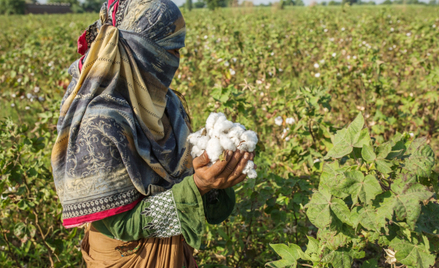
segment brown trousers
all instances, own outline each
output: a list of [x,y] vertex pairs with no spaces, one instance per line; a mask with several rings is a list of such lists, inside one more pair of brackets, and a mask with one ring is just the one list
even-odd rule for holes
[[141,239],[137,241],[125,242],[109,238],[99,232],[89,224],[86,229],[84,238],[81,245],[82,254],[88,268],[102,268],[106,267],[117,268],[196,268],[197,266],[193,257],[193,248],[186,243],[182,235],[166,238],[149,238]]

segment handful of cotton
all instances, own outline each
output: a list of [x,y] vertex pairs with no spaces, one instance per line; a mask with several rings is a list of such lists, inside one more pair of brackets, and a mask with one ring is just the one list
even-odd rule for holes
[[[236,149],[248,152],[253,152],[258,141],[256,133],[250,130],[248,130],[241,124],[228,121],[223,113],[211,113],[207,119],[205,127],[198,131],[189,135],[187,140],[193,145],[191,153],[193,158],[200,156],[205,150],[212,164],[218,161],[224,150],[236,151]],[[254,167],[254,161],[249,160],[243,171],[243,174],[247,174],[249,178],[257,178],[257,173]]]

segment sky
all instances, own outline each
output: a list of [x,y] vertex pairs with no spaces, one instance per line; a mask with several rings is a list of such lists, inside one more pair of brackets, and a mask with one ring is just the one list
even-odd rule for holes
[[[270,2],[277,2],[280,0],[253,0],[254,5],[258,5],[262,3],[264,4],[268,4]],[[185,0],[172,0],[179,6],[187,1]],[[305,4],[305,5],[309,5],[310,3],[314,1],[315,0],[303,0]],[[376,3],[380,3],[384,1],[385,0],[375,0]],[[45,1],[47,0],[38,0],[38,2],[43,3],[47,2]],[[320,2],[325,1],[325,0],[318,0],[315,2]],[[428,0],[419,0],[423,2],[428,2]],[[195,2],[198,0],[193,0],[191,1]],[[328,3],[330,0],[326,0]],[[82,1],[80,0],[80,2],[83,2],[83,0]],[[340,0],[335,0],[338,1],[342,1]],[[364,1],[368,1],[370,0],[366,0]]]

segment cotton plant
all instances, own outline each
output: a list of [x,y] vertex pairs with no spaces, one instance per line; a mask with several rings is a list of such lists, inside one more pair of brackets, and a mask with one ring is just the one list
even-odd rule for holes
[[[229,121],[223,113],[211,113],[206,121],[205,127],[188,136],[188,140],[192,147],[191,154],[193,158],[201,156],[205,151],[211,161],[208,165],[212,165],[218,161],[225,150],[235,151],[238,149],[247,152],[252,152],[255,150],[258,140],[257,135],[254,131],[248,130],[242,124]],[[254,162],[250,159],[242,172],[252,179],[257,178]]]

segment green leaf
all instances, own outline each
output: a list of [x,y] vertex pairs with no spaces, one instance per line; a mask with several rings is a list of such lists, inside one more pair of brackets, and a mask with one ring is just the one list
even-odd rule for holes
[[324,188],[328,190],[333,195],[340,198],[344,198],[349,195],[341,188],[344,183],[345,179],[345,174],[346,168],[340,168],[337,160],[329,164],[325,163],[320,177],[319,190],[320,192]]
[[360,136],[362,133],[361,131],[364,125],[364,119],[361,113],[359,113],[356,118],[348,127],[338,131],[333,137],[333,148],[329,151],[325,157],[325,159],[332,157],[335,158],[340,158],[351,153],[354,147],[361,147],[364,143],[368,136],[363,133],[362,140],[359,142]]
[[429,145],[428,145],[425,137],[419,138],[413,141],[406,152],[410,155],[405,161],[405,168],[419,176],[424,177],[428,177],[431,173],[431,171],[435,163],[435,156],[433,151]]
[[308,260],[315,262],[319,261],[320,259],[321,250],[320,248],[320,244],[318,240],[310,236],[307,236],[308,240],[308,244],[305,253],[306,256],[310,256]]
[[378,219],[376,214],[377,214],[375,209],[368,207],[364,207],[359,210],[359,217],[358,219],[361,225],[365,228],[369,230],[375,231],[379,233],[381,232],[381,227],[385,227],[386,223],[385,219],[379,218]]
[[392,148],[391,144],[388,142],[383,144],[378,147],[377,148],[378,155],[377,158],[380,159],[385,159],[388,155],[391,152]]
[[426,205],[427,206],[422,206],[421,213],[416,224],[416,228],[415,231],[419,232],[423,232],[435,235],[439,235],[439,204],[438,204],[431,202]]
[[415,177],[411,177],[406,174],[400,174],[399,178],[395,180],[392,185],[392,189],[395,193],[394,204],[394,210],[398,221],[406,219],[408,225],[413,229],[415,228],[415,224],[421,212],[421,206],[420,202],[428,199],[434,194],[428,191],[426,187],[418,183],[414,182],[416,179]]
[[350,171],[345,173],[346,179],[345,186],[347,190],[351,196],[355,205],[358,201],[358,197],[363,203],[367,203],[370,200],[376,198],[374,197],[382,192],[382,191],[378,181],[374,176],[370,175],[364,177],[363,173],[359,171]]
[[330,207],[329,209],[331,198],[331,194],[319,191],[313,194],[311,200],[307,205],[308,209],[306,213],[309,219],[316,227],[320,228],[324,228],[330,224],[331,222]]
[[409,267],[429,268],[431,266],[435,263],[435,259],[434,255],[430,254],[429,245],[423,244],[425,243],[414,244],[406,240],[402,240],[397,237],[390,242],[390,247],[392,247],[396,253],[395,257],[396,257],[397,261]]
[[377,168],[377,170],[384,174],[388,174],[388,173],[392,172],[392,168],[391,170],[392,165],[389,161],[382,159],[378,159],[375,161]]
[[338,248],[346,246],[348,244],[352,243],[352,237],[346,235],[341,232],[337,231],[333,231],[328,229],[319,229],[317,236],[320,241],[320,244],[326,248],[330,249],[331,250],[337,250]]
[[282,259],[277,261],[267,263],[266,265],[270,267],[280,268],[281,267],[285,267],[289,266],[294,268],[297,267],[297,260],[301,258],[305,258],[307,257],[299,246],[294,244],[289,244],[289,246],[288,246],[284,244],[270,244],[270,245],[273,249]]
[[363,147],[361,153],[364,160],[369,163],[375,161],[377,157],[375,153],[372,145],[366,145],[364,146]]
[[23,199],[19,201],[17,205],[19,209],[24,210],[26,210],[28,207],[29,209],[28,202]]
[[358,139],[354,145],[354,147],[359,148],[361,148],[366,145],[369,145],[370,141],[370,137],[369,132],[367,128],[363,128],[365,129],[362,129],[358,138]]
[[350,211],[348,207],[344,201],[340,199],[333,197],[331,200],[331,204],[330,206],[331,210],[337,217],[340,221],[349,225],[352,225],[352,222],[350,220]]
[[332,251],[327,255],[322,258],[322,262],[331,263],[333,267],[342,268],[349,268],[353,267],[351,266],[353,261],[352,252],[343,249],[343,250]]

